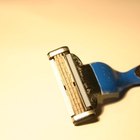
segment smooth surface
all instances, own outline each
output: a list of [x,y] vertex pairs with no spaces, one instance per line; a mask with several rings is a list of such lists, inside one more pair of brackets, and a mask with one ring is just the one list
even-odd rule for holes
[[104,1],[84,0],[45,0],[47,1],[39,0],[34,1],[28,0],[19,1],[13,0],[0,0],[0,139],[3,140],[59,140],[86,140],[84,139],[93,140],[140,140],[140,87],[134,88],[128,91],[126,95],[121,101],[108,105],[104,106],[103,111],[99,118],[99,122],[77,127],[73,126],[66,109],[63,99],[60,92],[53,72],[46,54],[52,50],[62,46],[69,46],[71,51],[77,55],[84,63],[88,63],[100,61],[106,63],[118,71],[126,71],[140,64],[140,0],[108,0]]

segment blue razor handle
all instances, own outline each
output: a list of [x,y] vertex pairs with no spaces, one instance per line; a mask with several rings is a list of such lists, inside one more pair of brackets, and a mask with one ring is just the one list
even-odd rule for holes
[[95,62],[97,63],[91,63],[90,65],[94,73],[99,85],[101,91],[101,95],[112,95],[114,94],[123,92],[123,91],[128,89],[132,87],[140,85],[140,65],[126,72],[124,72],[122,73],[112,69],[111,67],[106,64],[99,62]]
[[74,54],[70,53],[69,47],[63,46],[48,53],[48,56],[53,68],[57,78],[64,97],[65,99],[69,114],[72,119],[73,123],[76,125],[84,124],[98,121],[98,116],[101,114],[102,110],[102,106],[107,104],[112,103],[121,99],[125,94],[124,94],[129,88],[140,85],[140,65],[126,72],[120,72],[113,69],[105,63],[97,62],[92,63],[88,64],[83,64],[81,60]]

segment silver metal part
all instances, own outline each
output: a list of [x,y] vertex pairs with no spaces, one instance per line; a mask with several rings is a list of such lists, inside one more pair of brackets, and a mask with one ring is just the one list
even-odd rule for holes
[[65,53],[70,51],[69,50],[68,47],[64,46],[64,47],[59,48],[48,53],[49,60],[50,59],[51,59],[55,56],[59,54]]
[[92,106],[88,97],[86,91],[78,73],[78,71],[76,67],[73,59],[68,47],[62,47],[60,48],[50,52],[48,55],[53,68],[55,74],[62,92],[68,111],[73,120],[74,124],[78,124],[84,120],[85,120],[92,116],[91,115],[95,114],[95,112],[92,108]]
[[92,118],[94,114],[95,116],[95,112],[92,110],[88,111],[87,111],[77,115],[72,118],[74,124],[77,125],[78,125],[84,121],[88,120],[91,116]]

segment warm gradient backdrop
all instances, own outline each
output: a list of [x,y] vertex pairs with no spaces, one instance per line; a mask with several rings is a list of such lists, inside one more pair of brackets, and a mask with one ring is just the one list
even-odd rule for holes
[[51,50],[64,45],[69,46],[72,52],[79,56],[84,63],[100,61],[107,63],[115,69],[122,71],[126,71],[139,64],[140,64],[140,0],[45,0],[0,0],[0,140],[126,140],[140,140],[140,89],[139,87],[131,89],[121,101],[104,107],[104,110],[100,116],[100,122],[78,127],[74,127],[69,117],[56,81],[46,54]]

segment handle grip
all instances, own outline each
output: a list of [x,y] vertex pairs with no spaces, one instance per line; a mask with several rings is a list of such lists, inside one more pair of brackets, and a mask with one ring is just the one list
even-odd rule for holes
[[97,63],[91,63],[90,65],[93,71],[94,72],[101,89],[102,95],[109,94],[119,93],[128,88],[133,87],[139,85],[140,85],[140,65],[132,69],[127,72],[122,73],[112,69],[111,67],[106,64],[99,62],[95,62]]
[[119,73],[119,78],[117,82],[118,83],[119,91],[120,92],[125,89],[128,88],[134,87],[135,86],[140,85],[140,65],[132,69],[127,72],[123,73]]

